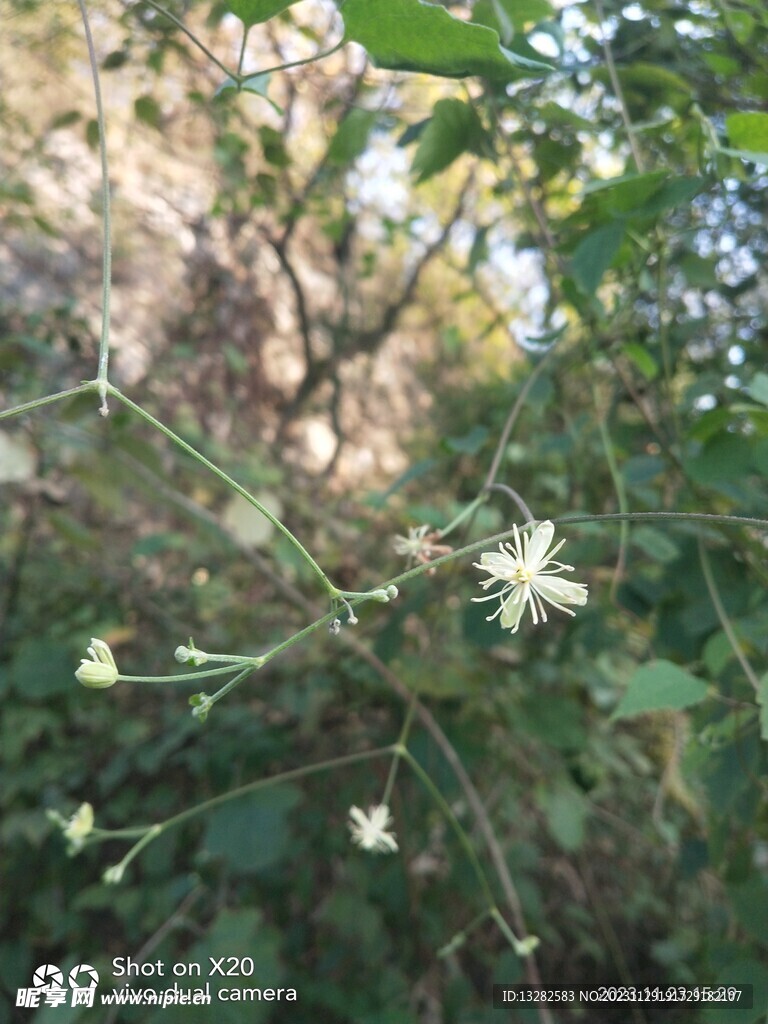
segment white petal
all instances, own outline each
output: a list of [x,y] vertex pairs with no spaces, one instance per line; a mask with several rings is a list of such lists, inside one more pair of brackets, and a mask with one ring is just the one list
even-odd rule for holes
[[547,554],[554,534],[554,527],[550,520],[539,524],[530,537],[526,552],[526,566],[534,572],[545,563]]
[[526,603],[525,586],[517,586],[502,603],[501,610],[502,612],[500,622],[502,628],[507,628],[511,629],[512,633],[516,632],[524,612]]
[[588,595],[586,585],[559,578],[549,577],[542,579],[539,575],[533,585],[542,598],[555,605],[562,604],[571,604],[581,606],[587,603]]

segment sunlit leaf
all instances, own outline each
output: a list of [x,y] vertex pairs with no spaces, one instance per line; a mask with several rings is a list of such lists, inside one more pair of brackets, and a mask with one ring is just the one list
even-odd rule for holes
[[510,80],[519,76],[523,70],[540,74],[553,70],[552,65],[520,56],[501,45],[498,33],[492,29],[455,18],[442,7],[416,0],[346,0],[342,9],[345,26],[345,38],[363,45],[374,62],[379,67],[452,77],[481,75],[494,79]]
[[365,151],[371,130],[376,120],[376,112],[357,108],[352,110],[341,122],[328,148],[327,157],[328,163],[332,166],[344,166],[350,164]]
[[298,0],[226,0],[226,6],[233,13],[248,27],[264,22],[292,6]]
[[484,130],[477,114],[471,105],[457,99],[441,99],[435,104],[433,115],[421,135],[411,169],[420,183],[447,167],[463,152],[480,153],[484,139]]

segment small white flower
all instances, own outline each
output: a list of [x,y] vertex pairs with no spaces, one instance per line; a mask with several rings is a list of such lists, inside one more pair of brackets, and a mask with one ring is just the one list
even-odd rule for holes
[[501,606],[486,620],[491,621],[500,615],[501,627],[517,632],[526,604],[530,609],[534,624],[548,621],[544,601],[572,616],[576,614],[564,605],[584,605],[587,601],[587,585],[554,577],[562,571],[573,571],[573,567],[556,561],[552,558],[566,542],[562,540],[549,550],[555,529],[549,520],[539,524],[530,536],[524,535],[522,544],[517,527],[514,525],[514,545],[510,543],[499,544],[499,552],[482,553],[480,562],[473,565],[491,574],[487,580],[481,581],[480,586],[486,589],[498,582],[503,584],[502,590],[484,597],[471,599],[478,602],[499,599]]
[[91,638],[91,646],[87,649],[91,659],[81,659],[81,666],[75,671],[75,676],[82,685],[91,688],[106,688],[111,686],[117,681],[119,673],[110,648],[103,640]]
[[400,535],[396,535],[393,540],[393,546],[395,553],[401,556],[407,557],[411,560],[417,558],[422,551],[424,544],[424,539],[431,529],[428,523],[417,527],[409,527],[407,537]]
[[397,852],[398,848],[394,833],[386,830],[393,824],[388,805],[383,804],[369,807],[368,816],[357,806],[352,806],[349,812],[351,820],[349,826],[351,833],[352,841],[365,850],[378,853]]
[[84,801],[63,829],[63,834],[69,841],[69,847],[70,853],[76,853],[83,847],[85,838],[93,829],[94,821],[94,813],[92,805]]
[[[393,548],[396,553],[406,558],[408,568],[415,564],[426,564],[441,556],[449,554],[452,550],[452,546],[439,543],[443,534],[438,530],[432,530],[429,525],[425,524],[417,527],[409,527],[408,536],[396,535],[393,540]],[[435,570],[429,569],[428,574],[432,574]]]

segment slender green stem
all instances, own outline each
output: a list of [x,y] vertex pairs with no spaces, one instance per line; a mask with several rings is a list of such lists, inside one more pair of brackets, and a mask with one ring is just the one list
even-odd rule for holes
[[[748,527],[768,531],[768,520],[764,519],[703,513],[663,512],[662,511],[596,514],[578,514],[555,518],[551,520],[554,525],[565,526],[594,522],[651,521],[682,521],[697,522],[713,525]],[[405,582],[437,567],[482,550],[490,550],[515,534],[511,529],[471,543],[448,554],[439,557],[425,564],[420,564],[392,578],[386,585],[395,585],[399,587]]]
[[382,804],[389,806],[392,791],[394,786],[400,761],[400,755],[399,751],[407,746],[407,741],[413,721],[416,708],[417,699],[415,693],[408,707],[408,708],[398,740],[395,746],[395,755],[393,758],[382,799]]
[[[314,774],[339,768],[385,756],[391,756],[395,751],[394,744],[386,747],[349,754],[311,765],[307,765],[246,784],[195,805],[159,823],[143,829],[139,840],[119,863],[118,868],[124,869],[146,845],[163,833],[191,819],[227,802],[279,784],[293,781]],[[136,830],[121,830],[113,832],[100,831],[100,839],[118,838],[132,834],[136,834]]]
[[[593,393],[601,439],[608,467],[616,494],[620,512],[626,514],[629,510],[626,488],[616,460],[615,454],[607,423],[607,415],[601,411],[598,399],[597,389],[593,384]],[[625,520],[620,523],[619,553],[611,585],[611,599],[615,599],[616,589],[623,575],[626,564],[629,534],[629,521]]]
[[511,499],[520,511],[523,516],[526,523],[535,522],[535,517],[521,495],[513,488],[505,484],[493,483],[488,486],[488,491],[494,491],[502,493]]
[[193,709],[193,714],[196,713],[204,719],[206,717],[212,706],[234,689],[250,675],[256,670],[256,666],[249,666],[242,671],[212,695],[205,697],[204,703]]
[[397,745],[395,752],[406,761],[427,790],[432,798],[455,833],[472,866],[487,903],[489,907],[494,907],[495,903],[491,889],[474,848],[465,831],[459,822],[450,806],[434,783],[431,778],[405,746]]
[[277,530],[285,536],[301,555],[321,581],[326,591],[333,597],[337,590],[320,567],[294,534],[275,516],[251,494],[231,477],[139,405],[135,403],[113,386],[109,385],[107,389],[109,393],[135,412],[180,448],[205,467],[258,510]]
[[413,756],[407,748],[398,743],[394,752],[406,761],[427,790],[455,833],[472,866],[487,903],[487,912],[494,919],[514,950],[522,957],[532,951],[537,940],[531,938],[521,941],[516,937],[496,906],[491,889],[476,852],[466,832],[461,825],[447,802],[428,774]]
[[103,108],[97,60],[86,7],[85,0],[78,0],[85,33],[94,88],[99,138],[102,184],[103,244],[102,275],[102,322],[99,351],[97,378],[99,395],[101,401],[100,412],[103,417],[109,414],[106,401],[108,373],[110,321],[111,281],[111,213],[109,175],[106,142],[106,125]]
[[[518,417],[527,399],[529,393],[538,378],[554,356],[555,350],[554,344],[533,369],[525,381],[510,411],[501,433],[483,486],[484,490],[489,489],[495,481],[511,434]],[[546,222],[544,219],[545,238],[549,237]],[[534,212],[538,212],[538,206],[534,205]],[[554,243],[551,250],[554,251]]]
[[490,910],[490,914],[503,934],[518,956],[523,957],[527,956],[539,945],[539,941],[535,936],[530,936],[524,940],[519,940],[510,927],[497,907],[493,906]]
[[98,382],[90,381],[69,389],[41,398],[33,400],[0,412],[0,420],[20,415],[73,396],[90,392],[98,389]]
[[259,75],[272,74],[278,72],[306,65],[328,57],[340,50],[345,44],[346,40],[343,37],[338,43],[326,51],[318,53],[310,57],[272,67],[257,71],[246,73],[240,76],[244,80],[258,74]]
[[715,610],[724,632],[746,677],[756,693],[760,693],[760,680],[743,651],[730,619],[722,603],[717,585],[715,581],[708,555],[701,540],[699,540],[699,556],[706,584]]
[[657,231],[657,269],[656,280],[657,284],[658,330],[658,335],[662,358],[664,378],[664,387],[669,408],[674,437],[679,443],[681,432],[677,404],[674,399],[673,369],[670,345],[669,318],[672,313],[666,309],[667,260],[666,255],[667,244],[661,232]]
[[[555,525],[565,525],[589,522],[614,521],[624,522],[635,521],[660,520],[705,522],[712,525],[750,526],[768,530],[768,521],[753,518],[694,513],[656,512],[639,512],[635,513],[614,513],[594,515],[579,515],[551,520]],[[514,535],[512,529],[472,543],[428,563],[415,566],[390,580],[388,585],[399,585],[436,567],[485,549],[489,550]],[[294,634],[260,657],[261,664],[265,664],[334,619],[336,611],[331,611]],[[212,704],[232,690],[254,668],[250,666],[247,670],[214,694],[209,700]],[[368,595],[364,594],[355,604],[361,603]]]
[[328,50],[300,60],[288,62],[277,66],[261,70],[247,71],[242,70],[247,37],[250,27],[246,27],[243,37],[237,71],[232,71],[215,56],[180,19],[164,8],[154,0],[142,0],[149,6],[176,25],[219,69],[239,86],[248,79],[258,75],[265,75],[306,65],[328,57],[342,48],[346,42],[344,38]]
[[636,133],[630,117],[628,108],[618,75],[614,60],[611,46],[606,31],[606,17],[603,7],[602,0],[594,0],[600,23],[601,41],[613,90],[620,107],[622,117],[636,169],[640,174],[644,173],[644,165],[641,153],[637,142]]
[[185,26],[183,22],[172,13],[164,8],[153,0],[142,0],[149,6],[174,24],[207,56],[210,61],[214,64],[226,75],[234,80],[239,81],[240,77],[237,73],[233,72],[224,64],[196,37],[194,33]]
[[251,26],[247,25],[244,25],[244,29],[241,44],[240,54],[239,55],[237,72],[238,76],[242,75],[242,67],[245,55],[247,41]]
[[224,675],[237,670],[240,666],[233,664],[215,669],[205,670],[200,672],[161,676],[138,676],[118,674],[118,681],[150,683],[165,683],[192,682],[207,678]]
[[470,503],[445,527],[439,530],[440,538],[444,538],[474,513],[477,508],[488,500],[488,495],[486,491],[480,494]]
[[465,927],[455,934],[448,943],[438,950],[437,955],[440,958],[444,958],[452,954],[464,945],[469,935],[481,924],[488,918],[492,916],[492,908],[486,908],[472,919]]

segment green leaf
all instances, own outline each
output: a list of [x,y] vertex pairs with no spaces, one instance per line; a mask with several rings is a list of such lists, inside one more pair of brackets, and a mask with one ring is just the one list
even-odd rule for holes
[[705,682],[671,662],[662,659],[648,662],[634,673],[622,698],[612,715],[612,719],[624,718],[651,711],[666,709],[678,710],[701,702],[707,695],[708,687]]
[[554,70],[551,64],[523,57],[501,46],[498,33],[492,29],[455,18],[442,7],[416,0],[346,0],[342,9],[345,26],[345,40],[361,43],[377,66],[394,70],[410,71],[449,77],[480,75],[493,79],[510,80],[519,76],[521,69],[539,73]]
[[366,147],[369,135],[377,117],[375,112],[362,109],[353,109],[341,122],[329,146],[327,153],[327,160],[330,165],[336,167],[347,166],[363,153]]
[[412,465],[399,476],[384,493],[372,494],[369,500],[374,507],[378,508],[383,507],[389,497],[393,495],[408,483],[429,473],[439,464],[437,459],[427,458],[418,461]]
[[494,29],[498,34],[503,44],[508,46],[515,34],[514,26],[504,5],[500,0],[477,0],[472,9],[471,19],[473,23],[478,24]]
[[272,75],[266,73],[251,76],[240,83],[239,88],[237,82],[229,76],[217,87],[214,93],[214,98],[231,91],[246,91],[258,95],[267,100],[276,112],[282,116],[284,110],[268,97],[268,90]]
[[547,820],[547,826],[552,836],[565,851],[576,851],[583,845],[585,826],[588,808],[581,793],[572,786],[562,785],[553,791],[543,793],[539,795],[537,801]]
[[294,4],[298,0],[226,0],[226,6],[233,13],[248,27],[265,22]]
[[726,118],[726,127],[730,143],[734,148],[765,153],[768,152],[768,113],[758,112],[743,112],[730,115]]
[[762,739],[768,741],[768,672],[761,677],[759,688],[757,695],[757,700],[760,707],[760,731]]
[[751,398],[760,404],[768,406],[768,374],[761,372],[757,372],[752,378],[748,387],[748,391]]
[[536,117],[544,121],[548,126],[568,128],[572,130],[579,130],[593,132],[598,131],[598,126],[569,109],[553,101],[547,101],[538,108]]
[[476,455],[481,449],[487,440],[488,434],[488,429],[480,425],[476,424],[468,433],[460,437],[450,438],[445,438],[445,446],[451,451],[463,454],[472,455]]
[[137,98],[134,103],[134,109],[137,119],[150,126],[159,130],[161,126],[162,116],[160,107],[156,100],[150,95],[145,95]]
[[652,560],[664,564],[674,561],[680,554],[679,548],[664,532],[653,527],[642,524],[632,531],[632,542],[638,547]]
[[86,141],[89,148],[96,150],[99,146],[100,133],[97,119],[91,119],[86,123],[85,130]]
[[258,871],[278,861],[284,854],[289,841],[288,814],[301,798],[301,790],[289,785],[277,785],[238,800],[229,801],[213,811],[207,823],[204,845],[209,853],[222,857],[236,870],[244,873]]
[[458,99],[442,99],[435,104],[433,115],[421,135],[411,168],[420,183],[447,167],[462,153],[466,151],[477,153],[481,151],[485,135],[480,119],[472,106]]
[[718,152],[729,156],[759,164],[768,166],[768,152],[750,151],[739,149],[724,147],[719,147]]
[[706,183],[703,178],[698,177],[680,176],[666,182],[644,203],[636,210],[631,211],[631,216],[642,217],[654,217],[684,203],[689,203],[704,187]]
[[29,700],[44,700],[55,695],[74,689],[78,685],[73,674],[79,663],[73,659],[62,645],[46,640],[30,639],[21,643],[7,674],[9,681],[18,695]]
[[494,9],[501,8],[504,12],[516,31],[521,31],[553,16],[553,9],[549,0],[493,0]]
[[643,174],[633,173],[610,179],[598,179],[588,183],[583,190],[584,196],[590,196],[601,192],[598,201],[600,208],[614,214],[624,214],[637,210],[658,190],[667,177],[667,171],[656,171]]
[[624,234],[624,225],[617,221],[603,226],[589,233],[577,246],[571,258],[572,274],[577,283],[586,294],[594,294],[605,272],[611,264],[621,244]]
[[709,289],[718,287],[716,272],[717,261],[713,259],[708,259],[693,253],[686,253],[678,262],[678,266],[685,276],[686,280],[692,287]]
[[733,433],[719,433],[707,442],[699,454],[685,461],[686,470],[696,483],[712,487],[724,482],[741,482],[751,469],[752,459],[752,447],[749,439]]
[[627,357],[643,375],[648,380],[653,380],[659,372],[659,368],[657,363],[646,347],[636,342],[628,342],[622,346],[622,351]]

